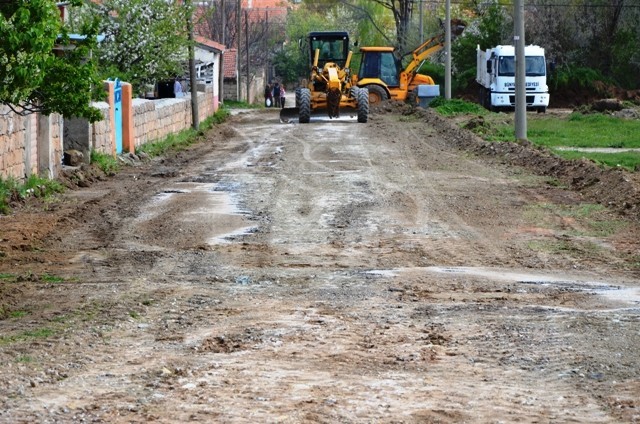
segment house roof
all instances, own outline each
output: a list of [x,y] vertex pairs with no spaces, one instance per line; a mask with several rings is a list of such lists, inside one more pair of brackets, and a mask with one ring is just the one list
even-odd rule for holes
[[194,39],[199,46],[207,50],[208,50],[220,53],[225,53],[225,46],[219,43],[204,37],[200,36],[195,36]]
[[223,74],[224,78],[236,78],[236,63],[237,49],[230,49],[225,52],[223,59]]

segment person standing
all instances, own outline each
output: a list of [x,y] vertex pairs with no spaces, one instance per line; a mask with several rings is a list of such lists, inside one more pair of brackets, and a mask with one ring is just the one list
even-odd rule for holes
[[273,102],[272,89],[270,84],[267,84],[264,91],[265,103],[265,107],[269,107],[273,106]]
[[285,106],[285,100],[286,102],[285,94],[286,94],[284,85],[283,84],[280,88],[280,104],[281,108],[284,108]]
[[278,82],[277,81],[274,83],[273,92],[273,97],[275,104],[276,107],[280,107],[280,92],[281,88]]
[[179,77],[176,77],[174,83],[174,96],[175,98],[179,98],[183,97],[183,92],[181,83],[178,78]]

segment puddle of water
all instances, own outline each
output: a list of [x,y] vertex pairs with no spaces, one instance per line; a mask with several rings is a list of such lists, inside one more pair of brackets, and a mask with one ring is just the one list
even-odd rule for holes
[[572,290],[590,292],[604,297],[610,300],[640,305],[640,287],[624,287],[615,282],[601,280],[596,281],[576,275],[564,274],[552,274],[530,273],[508,269],[473,267],[447,267],[431,266],[433,267],[380,270],[371,270],[366,273],[376,276],[394,278],[404,271],[424,271],[434,273],[456,275],[466,275],[485,278],[494,280],[511,282],[524,285],[536,285],[567,288]]
[[257,226],[246,226],[248,227],[239,228],[233,231],[224,233],[211,238],[206,243],[210,245],[219,244],[223,244],[232,243],[236,238],[251,234],[256,232],[258,228]]
[[213,183],[179,182],[173,187],[168,188],[162,192],[157,194],[138,217],[136,221],[141,222],[156,218],[170,207],[172,202],[182,202],[186,205],[191,205],[190,209],[185,207],[181,214],[181,219],[185,222],[192,222],[196,221],[202,224],[201,228],[208,228],[208,234],[202,234],[207,244],[229,243],[233,238],[248,234],[257,230],[256,226],[248,226],[245,217],[249,213],[239,207],[239,201],[234,191],[227,191],[230,187],[223,184]]
[[623,302],[632,303],[640,305],[640,288],[635,287],[633,288],[628,288],[612,287],[610,288],[596,291],[597,294],[605,297],[611,300]]

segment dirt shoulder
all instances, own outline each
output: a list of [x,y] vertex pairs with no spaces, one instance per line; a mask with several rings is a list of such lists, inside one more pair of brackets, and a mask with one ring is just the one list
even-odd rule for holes
[[599,170],[586,163],[566,163],[530,146],[506,143],[492,146],[434,113],[375,109],[366,125],[347,119],[313,122],[307,125],[280,124],[274,111],[243,112],[206,134],[201,143],[168,157],[128,167],[114,177],[92,176],[86,187],[76,187],[48,205],[26,204],[0,220],[2,245],[0,259],[0,360],[7,365],[0,370],[0,422],[453,422],[470,421],[637,422],[639,403],[640,287],[638,205],[638,179],[627,172]]

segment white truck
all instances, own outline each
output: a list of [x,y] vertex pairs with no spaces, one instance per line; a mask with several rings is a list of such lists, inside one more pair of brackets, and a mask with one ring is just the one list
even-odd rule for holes
[[[480,85],[480,104],[490,110],[509,109],[515,107],[515,47],[510,45],[499,45],[483,52],[478,44],[477,51],[477,71],[476,80]],[[528,110],[535,110],[542,113],[546,112],[550,98],[546,78],[547,71],[544,48],[534,45],[525,46],[526,72],[525,84],[526,88],[526,102]]]

